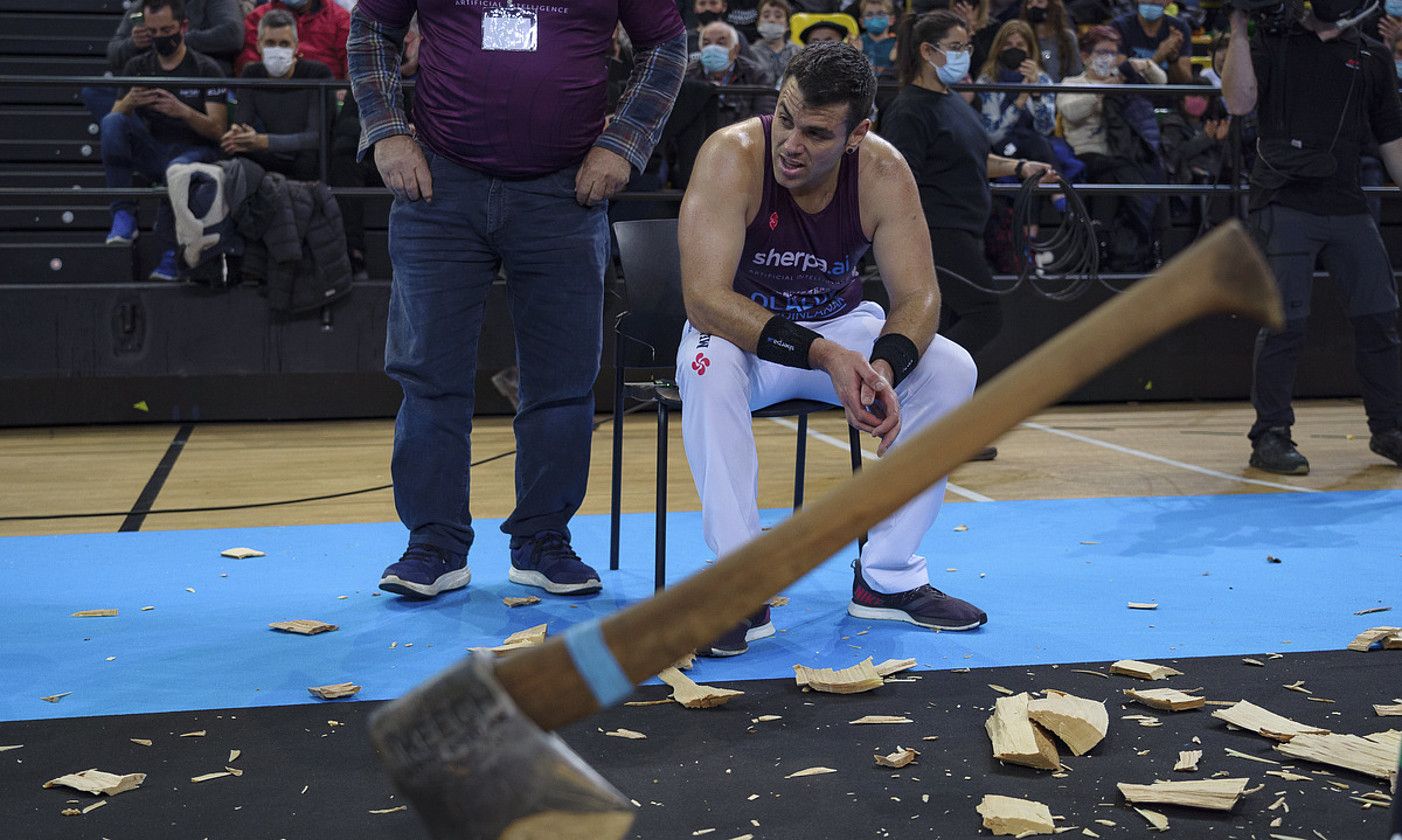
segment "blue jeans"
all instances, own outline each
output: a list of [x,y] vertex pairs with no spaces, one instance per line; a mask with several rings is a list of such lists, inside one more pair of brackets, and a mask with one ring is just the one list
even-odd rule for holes
[[514,422],[516,507],[500,529],[514,536],[528,536],[547,529],[565,530],[586,492],[594,407],[592,389],[599,370],[602,341],[603,278],[609,246],[606,203],[585,209],[574,200],[576,166],[528,180],[503,180],[463,167],[425,148],[432,176],[433,203],[395,199],[390,216],[389,249],[394,275],[388,320],[385,372],[403,388],[404,398],[397,416],[392,464],[396,508],[414,543],[428,543],[454,553],[467,554],[473,541],[469,503],[470,434],[473,418],[478,345],[489,289],[504,266],[516,341],[520,403]]
[[[145,122],[137,115],[112,112],[103,117],[101,125],[101,150],[107,186],[113,188],[132,187],[134,174],[138,172],[153,183],[164,183],[166,167],[174,163],[210,162],[220,157],[218,148],[211,145],[186,146],[161,142],[154,138]],[[167,200],[160,201],[155,230],[157,238],[165,250],[173,247],[173,213]],[[137,203],[131,198],[120,198],[111,203],[113,213],[119,210],[135,212]]]

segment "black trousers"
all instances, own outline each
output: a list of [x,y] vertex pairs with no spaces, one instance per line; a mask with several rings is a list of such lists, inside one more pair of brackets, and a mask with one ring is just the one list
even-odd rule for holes
[[975,354],[993,340],[1002,328],[1001,297],[990,291],[994,282],[984,255],[983,240],[978,236],[965,230],[931,227],[930,236],[942,299],[939,333],[959,344],[971,354]]

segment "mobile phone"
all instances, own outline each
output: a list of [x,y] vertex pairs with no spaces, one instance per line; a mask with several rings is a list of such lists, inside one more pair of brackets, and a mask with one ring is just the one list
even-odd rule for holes
[[130,14],[130,18],[132,22],[132,28],[135,28],[144,26],[144,9],[139,8]]

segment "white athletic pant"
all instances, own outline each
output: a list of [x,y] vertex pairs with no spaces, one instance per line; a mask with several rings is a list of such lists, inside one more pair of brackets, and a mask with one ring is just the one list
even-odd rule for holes
[[[839,403],[828,374],[821,370],[804,370],[765,361],[718,336],[700,333],[688,322],[684,327],[677,360],[677,378],[683,401],[682,425],[685,450],[702,504],[703,533],[706,543],[719,558],[761,533],[758,511],[758,462],[750,412],[788,399],[808,399]],[[914,552],[941,509],[946,482],[943,478],[933,487],[915,498],[872,529],[860,560],[867,583],[879,593],[908,591],[929,582],[925,558]],[[903,426],[893,448],[970,397],[978,374],[970,356],[960,345],[937,335],[913,370],[897,387]],[[886,321],[881,306],[869,301],[833,320],[802,323],[838,344],[868,356]]]

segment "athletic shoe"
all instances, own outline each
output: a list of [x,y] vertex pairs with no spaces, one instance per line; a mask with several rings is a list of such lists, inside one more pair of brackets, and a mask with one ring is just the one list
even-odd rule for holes
[[432,598],[443,592],[466,587],[470,581],[471,573],[464,556],[455,555],[436,546],[424,543],[411,544],[398,561],[386,568],[379,583],[380,590],[418,599]]
[[1370,447],[1371,451],[1393,461],[1402,467],[1402,429],[1394,429],[1383,432],[1373,434],[1370,441]]
[[968,602],[952,597],[927,584],[905,592],[890,594],[878,593],[867,584],[860,571],[860,561],[853,563],[854,572],[853,595],[848,607],[849,616],[867,619],[901,621],[933,629],[956,631],[972,630],[988,622],[986,613]]
[[749,647],[748,643],[763,638],[773,636],[775,632],[770,615],[770,608],[767,604],[759,610],[727,632],[709,646],[698,649],[697,653],[704,656],[717,657],[728,657],[740,655],[748,651]]
[[510,542],[511,557],[510,582],[541,588],[553,594],[587,594],[599,591],[602,587],[598,573],[591,567],[584,563],[571,547],[567,533],[547,529],[527,538],[513,537]]
[[127,210],[115,210],[113,214],[113,219],[111,227],[105,241],[109,245],[130,245],[139,235],[136,217],[133,213]]
[[148,279],[154,281],[176,281],[179,277],[179,267],[175,251],[170,250],[165,252],[156,268],[148,275]]
[[1258,436],[1253,443],[1253,451],[1249,461],[1250,466],[1269,472],[1285,475],[1307,475],[1310,470],[1309,462],[1295,447],[1295,442],[1291,440],[1288,427],[1269,427]]

